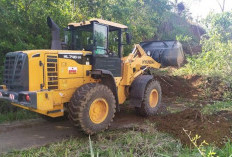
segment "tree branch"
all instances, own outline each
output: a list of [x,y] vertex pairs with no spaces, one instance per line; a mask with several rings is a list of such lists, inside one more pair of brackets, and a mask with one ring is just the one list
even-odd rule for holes
[[225,6],[225,0],[223,0],[223,1],[222,5],[219,1],[220,0],[216,0],[222,12],[224,12]]

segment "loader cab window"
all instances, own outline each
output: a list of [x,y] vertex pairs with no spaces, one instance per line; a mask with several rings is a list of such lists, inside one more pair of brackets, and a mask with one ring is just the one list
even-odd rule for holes
[[119,47],[120,41],[119,43],[120,38],[117,30],[115,31],[110,31],[109,34],[109,53],[110,55],[115,57],[119,56]]
[[118,57],[121,55],[119,54],[121,51],[121,30],[119,29],[112,29],[112,27],[97,23],[94,23],[94,42],[95,47],[94,54],[97,55],[106,55],[112,57]]
[[73,35],[72,39],[73,38],[74,45],[72,46],[74,46],[74,50],[81,50],[92,51],[94,43],[93,42],[93,37],[92,28],[90,27],[77,27],[76,31],[74,31]]
[[69,26],[65,31],[65,43],[66,49],[73,50],[81,50],[92,51],[94,55],[103,56],[108,57],[106,56],[113,57],[117,57],[121,58],[122,54],[122,40],[121,33],[122,35],[122,30],[118,28],[102,24],[96,23],[98,22],[94,22],[90,24],[77,27]]
[[94,42],[95,48],[95,55],[105,55],[107,54],[108,44],[108,27],[104,25],[100,24],[94,23],[94,40],[95,44]]
[[91,30],[92,29],[81,29],[83,30],[79,29],[78,31],[78,28],[74,35],[74,42],[76,43],[75,45],[75,49],[78,50],[84,50],[91,51],[93,48],[93,34]]
[[93,28],[90,24],[90,26],[85,26],[73,28],[67,29],[67,31],[65,33],[65,42],[68,46],[68,49],[73,50],[81,50],[92,51],[94,46],[93,37]]

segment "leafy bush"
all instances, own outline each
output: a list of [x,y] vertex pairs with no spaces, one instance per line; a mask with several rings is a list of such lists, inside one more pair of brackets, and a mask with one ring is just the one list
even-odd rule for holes
[[[185,67],[175,71],[175,74],[191,74],[189,75],[196,74],[210,76],[217,76],[222,78],[230,82],[232,82],[231,73],[232,75],[232,65],[231,61],[232,57],[231,51],[232,53],[232,44],[231,42],[225,43],[219,42],[215,42],[213,47],[211,44],[211,50],[205,51],[205,49],[203,49],[203,51],[200,55],[196,56],[187,57],[188,64],[185,65]],[[209,43],[206,43],[205,47]]]
[[202,52],[202,53],[196,56],[188,56],[187,58],[188,64],[187,64],[182,68],[173,73],[177,75],[196,74],[209,76],[218,77],[222,78],[225,82],[230,83],[232,83],[232,61],[231,63],[232,57],[232,43],[230,35],[231,37],[232,28],[231,26],[229,27],[230,24],[232,24],[232,13],[224,13],[220,14],[215,14],[211,15],[205,20],[208,27],[208,36],[204,38],[203,38],[201,42],[203,47]]

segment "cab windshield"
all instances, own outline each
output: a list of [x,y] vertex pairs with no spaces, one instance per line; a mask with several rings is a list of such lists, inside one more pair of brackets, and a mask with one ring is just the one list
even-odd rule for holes
[[[68,45],[68,49],[75,50],[83,50],[92,51],[94,50],[96,54],[106,54],[107,49],[108,45],[107,41],[108,35],[107,33],[108,31],[106,26],[98,24],[92,24],[90,25],[77,27],[73,29],[69,30],[66,31],[65,39],[65,43]],[[94,29],[93,27],[94,25]]]
[[91,51],[93,48],[93,31],[92,27],[87,26],[83,26],[81,27],[76,27],[75,29],[67,30],[65,36],[65,42],[68,46],[68,49],[75,50],[84,50]]
[[65,49],[74,50],[80,50],[91,51],[96,55],[109,55],[116,56],[120,55],[121,49],[121,34],[120,29],[110,28],[109,26],[97,23],[91,23],[93,24],[76,27],[71,27],[65,30]]

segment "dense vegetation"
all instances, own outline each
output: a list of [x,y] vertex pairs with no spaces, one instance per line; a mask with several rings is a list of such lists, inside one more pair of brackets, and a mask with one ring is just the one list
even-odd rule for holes
[[196,74],[214,77],[218,77],[230,85],[232,82],[232,76],[231,78],[232,70],[232,61],[231,63],[232,57],[232,12],[223,12],[225,13],[212,14],[207,17],[203,22],[207,28],[207,35],[201,40],[202,48],[203,46],[202,53],[197,56],[188,57],[188,64],[183,68],[176,72],[178,74]]
[[[50,32],[46,24],[46,17],[51,16],[58,24],[61,28],[66,26],[70,22],[78,22],[95,17],[110,20],[124,24],[128,26],[133,35],[134,43],[149,39],[156,37],[159,39],[175,39],[177,35],[191,35],[190,31],[185,27],[187,25],[185,14],[179,15],[172,11],[175,6],[167,0],[131,0],[127,1],[121,0],[101,0],[97,1],[93,0],[54,0],[50,1],[44,0],[39,1],[31,0],[22,0],[14,1],[0,0],[0,15],[1,19],[0,24],[0,51],[2,56],[7,52],[11,51],[31,49],[42,49],[50,47]],[[172,27],[167,30],[163,27]],[[181,25],[177,24],[181,22]]]
[[77,22],[89,19],[93,17],[101,18],[118,22],[128,25],[133,33],[136,40],[141,42],[141,38],[151,38],[157,30],[158,26],[165,14],[170,9],[167,0],[156,0],[155,2],[148,0],[138,2],[133,0],[127,1],[119,0],[103,0],[99,1],[89,0],[80,0],[76,1],[66,0],[58,0],[48,1],[44,0],[40,1],[30,0],[24,0],[14,1],[0,0],[0,14],[1,18],[0,27],[0,52],[5,53],[11,51],[30,49],[49,48],[50,42],[50,32],[46,24],[46,17],[50,16],[57,22],[59,26],[64,27],[70,22],[76,21]]

